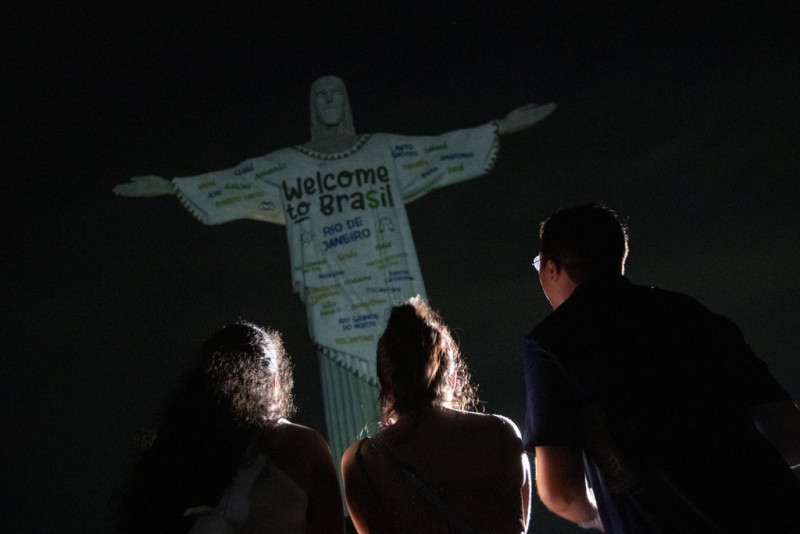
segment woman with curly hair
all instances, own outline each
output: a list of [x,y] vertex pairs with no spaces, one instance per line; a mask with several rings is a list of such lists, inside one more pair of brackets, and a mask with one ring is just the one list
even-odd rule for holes
[[516,425],[504,417],[472,412],[477,401],[467,368],[448,329],[439,316],[418,296],[392,309],[386,330],[378,341],[377,370],[383,414],[382,428],[376,436],[355,442],[345,452],[342,461],[345,496],[350,515],[359,533],[468,532],[518,533],[527,531],[530,497],[530,469]]
[[188,373],[158,421],[153,438],[135,465],[128,489],[120,502],[116,533],[168,533],[311,532],[344,532],[344,518],[339,487],[330,451],[323,437],[312,429],[291,423],[286,419],[294,413],[292,368],[278,333],[245,322],[226,325],[203,343],[198,363]]

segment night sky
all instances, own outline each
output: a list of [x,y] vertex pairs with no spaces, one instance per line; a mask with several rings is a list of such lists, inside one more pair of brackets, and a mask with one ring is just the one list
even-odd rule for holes
[[[295,365],[297,422],[325,431],[317,364],[307,334],[304,307],[291,289],[285,227],[250,220],[203,227],[172,197],[133,199],[115,197],[110,189],[136,175],[187,176],[233,166],[245,159],[309,140],[308,92],[313,79],[330,73],[342,77],[348,86],[357,131],[428,135],[483,124],[525,103],[556,101],[559,109],[531,129],[502,138],[498,164],[488,176],[433,192],[407,207],[430,303],[456,332],[487,412],[501,413],[522,424],[524,393],[519,352],[522,337],[550,311],[530,262],[538,251],[537,224],[559,207],[601,200],[629,219],[631,238],[627,274],[633,281],[685,292],[738,323],[752,346],[794,398],[800,398],[800,268],[800,108],[798,7],[796,2],[675,3],[537,2],[397,2],[389,9],[363,3],[204,3],[197,8],[116,4],[3,7],[5,176],[0,189],[4,217],[1,429],[3,494],[2,532],[104,532],[110,529],[110,509],[136,452],[137,439],[195,354],[202,337],[240,317],[281,330]],[[534,532],[571,532],[571,527],[536,505],[531,525]]]

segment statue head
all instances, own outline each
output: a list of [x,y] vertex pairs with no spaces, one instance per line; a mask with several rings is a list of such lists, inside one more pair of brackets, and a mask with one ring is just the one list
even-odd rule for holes
[[311,140],[316,141],[327,138],[354,135],[355,131],[353,123],[352,113],[344,82],[340,78],[333,76],[325,76],[316,80],[312,85],[310,97]]

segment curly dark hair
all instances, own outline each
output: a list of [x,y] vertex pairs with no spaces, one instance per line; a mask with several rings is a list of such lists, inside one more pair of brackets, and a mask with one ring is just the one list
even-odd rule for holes
[[156,423],[152,436],[135,465],[126,491],[119,504],[116,532],[127,533],[188,532],[193,522],[184,518],[182,513],[190,507],[205,505],[215,506],[231,482],[245,448],[257,438],[266,434],[279,418],[291,416],[295,410],[292,395],[293,382],[291,365],[278,332],[246,322],[238,322],[224,327],[206,340],[202,346],[198,363],[187,373]]
[[380,389],[380,400],[384,408],[384,425],[389,424],[395,416],[425,406],[437,406],[471,411],[477,403],[475,388],[471,384],[468,369],[449,330],[438,313],[418,296],[392,308],[387,327],[378,342],[377,355],[377,370]]
[[220,404],[227,406],[232,420],[241,424],[256,424],[260,421],[271,421],[292,416],[295,410],[292,393],[293,381],[291,364],[287,356],[279,333],[243,321],[226,326],[206,340],[202,347],[200,367],[207,388]]

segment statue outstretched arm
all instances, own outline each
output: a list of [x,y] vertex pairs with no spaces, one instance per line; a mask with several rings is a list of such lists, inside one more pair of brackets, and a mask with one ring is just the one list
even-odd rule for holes
[[543,105],[529,104],[513,110],[505,117],[495,121],[498,127],[498,134],[503,135],[516,132],[528,128],[543,119],[555,110],[556,104],[552,102]]
[[115,195],[126,197],[151,197],[177,193],[169,180],[155,175],[134,176],[129,182],[116,185],[112,190]]
[[112,190],[115,195],[126,197],[151,197],[165,195],[177,195],[182,205],[204,224],[218,224],[244,218],[285,225],[285,217],[278,188],[251,178],[260,172],[273,173],[284,169],[285,167],[264,158],[255,158],[246,161],[236,167],[189,177],[181,177],[170,180],[154,175],[135,176],[128,182],[116,185]]

